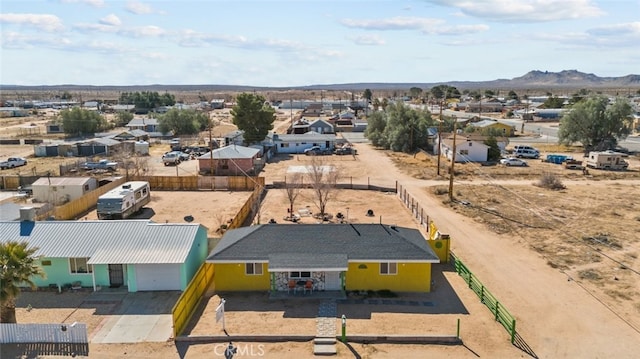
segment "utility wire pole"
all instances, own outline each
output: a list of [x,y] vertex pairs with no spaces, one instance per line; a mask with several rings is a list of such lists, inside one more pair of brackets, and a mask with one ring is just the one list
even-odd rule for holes
[[442,134],[441,136],[442,130],[442,120],[443,122],[442,116],[443,108],[442,110],[444,100],[441,100],[440,104],[439,115],[438,137],[438,147],[437,152],[438,150],[437,167],[437,175],[440,176],[441,160],[441,140]]
[[454,123],[453,136],[453,144],[452,149],[453,149],[451,166],[450,169],[449,190],[449,200],[453,202],[453,192],[454,170],[454,166],[456,158],[456,142],[457,124],[457,120],[455,116],[453,116]]

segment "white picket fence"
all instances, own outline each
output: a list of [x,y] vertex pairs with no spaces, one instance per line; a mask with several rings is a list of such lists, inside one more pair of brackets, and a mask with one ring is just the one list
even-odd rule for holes
[[24,324],[2,323],[0,326],[0,344],[7,344],[14,343],[18,344],[27,343],[53,343],[57,344],[72,343],[83,344],[88,343],[87,328],[86,324],[81,323],[67,324]]

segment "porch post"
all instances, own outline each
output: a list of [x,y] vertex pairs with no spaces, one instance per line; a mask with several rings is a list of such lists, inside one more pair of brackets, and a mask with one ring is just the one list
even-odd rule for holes
[[274,292],[276,291],[276,283],[275,272],[271,272],[270,277],[271,291]]
[[95,265],[92,265],[92,275],[93,289],[94,293],[96,291],[96,287],[95,274]]

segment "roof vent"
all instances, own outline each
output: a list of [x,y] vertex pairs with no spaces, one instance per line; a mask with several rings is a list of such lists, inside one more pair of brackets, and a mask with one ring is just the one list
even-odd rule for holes
[[131,189],[131,184],[126,184],[121,187],[124,189]]
[[35,214],[36,212],[34,207],[23,207],[19,209],[20,215],[20,221],[28,221],[33,222],[35,219]]

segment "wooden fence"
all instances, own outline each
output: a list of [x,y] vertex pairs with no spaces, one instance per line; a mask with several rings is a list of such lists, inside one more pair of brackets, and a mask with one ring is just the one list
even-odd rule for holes
[[47,218],[52,217],[57,220],[69,220],[74,219],[84,213],[85,213],[95,206],[99,197],[105,193],[119,186],[125,182],[125,178],[119,178],[86,194],[81,197],[60,206],[54,208],[50,211],[45,213],[39,214],[36,219],[39,220],[43,220]]
[[181,334],[188,324],[205,293],[208,289],[213,281],[214,277],[214,264],[204,262],[189,284],[181,295],[172,309],[173,331],[174,338]]
[[193,175],[195,176],[129,176],[129,181],[148,181],[152,190],[181,190],[186,191],[209,190],[240,191],[248,191],[253,190],[258,184],[264,186],[264,177],[258,177],[232,176],[227,177],[219,176],[212,176],[210,177]]

